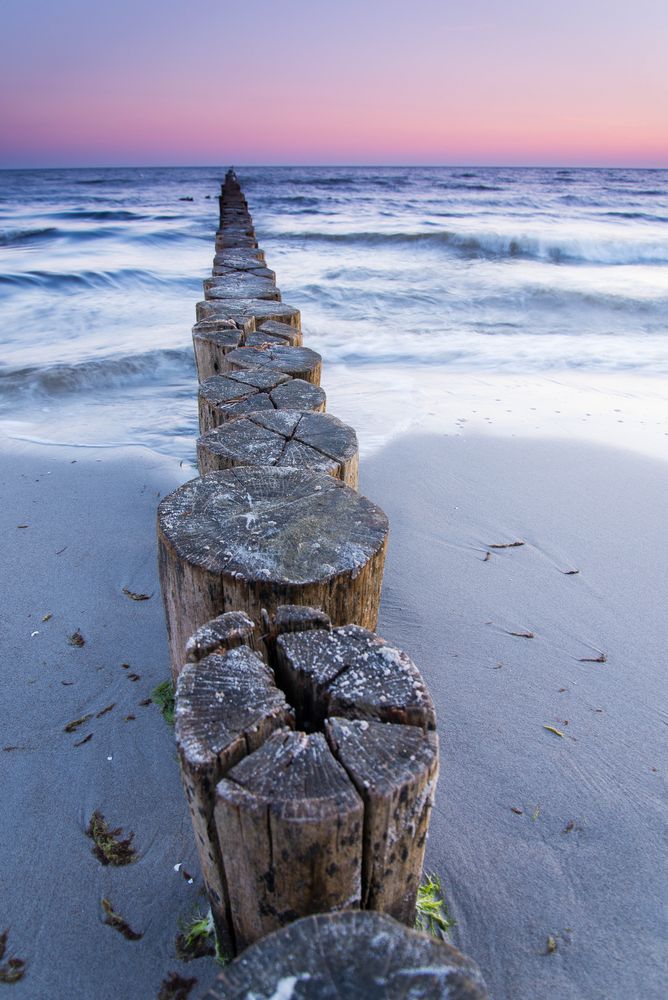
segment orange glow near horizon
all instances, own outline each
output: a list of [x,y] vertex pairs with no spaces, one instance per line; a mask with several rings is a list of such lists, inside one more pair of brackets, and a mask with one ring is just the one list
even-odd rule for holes
[[0,111],[0,166],[238,163],[456,164],[668,166],[668,75],[662,42],[668,35],[668,6],[658,0],[637,0],[632,11],[619,11],[611,0],[589,0],[586,11],[574,0],[565,0],[559,11],[547,11],[526,0],[509,0],[503,10],[492,0],[417,0],[409,13],[399,0],[371,0],[363,10],[344,0],[335,8],[311,8],[300,0],[284,0],[279,9],[267,0],[249,0],[243,5],[194,0],[187,20],[176,0],[157,5],[147,0],[121,0],[112,11],[91,10],[82,0],[63,0],[62,13],[43,10],[36,0],[26,0],[20,10],[5,12],[9,30],[30,38],[35,51],[27,61],[22,47],[7,46],[5,93],[13,94]]

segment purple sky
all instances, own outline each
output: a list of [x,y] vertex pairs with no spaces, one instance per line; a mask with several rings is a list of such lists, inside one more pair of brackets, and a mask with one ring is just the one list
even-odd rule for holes
[[365,163],[566,164],[668,166],[668,0],[565,0],[551,5],[535,0],[343,0],[329,4],[303,0],[118,0],[102,6],[86,0],[0,0],[3,33],[0,42],[0,166],[212,164],[221,163]]

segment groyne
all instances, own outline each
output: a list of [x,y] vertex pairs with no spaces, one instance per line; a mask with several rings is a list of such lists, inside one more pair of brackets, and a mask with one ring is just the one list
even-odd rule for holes
[[[201,475],[163,499],[158,512],[159,563],[176,699],[176,737],[183,781],[220,948],[230,957],[243,953],[221,976],[210,997],[245,995],[266,985],[267,968],[274,984],[291,979],[309,984],[300,996],[324,996],[325,986],[341,991],[373,968],[374,940],[379,964],[387,971],[373,996],[404,997],[421,982],[429,996],[485,997],[485,986],[475,964],[448,945],[416,934],[412,929],[439,764],[435,714],[430,693],[410,657],[375,634],[389,526],[383,510],[357,492],[358,446],[354,430],[327,412],[321,380],[322,358],[304,344],[299,310],[285,304],[258,242],[246,200],[233,171],[222,184],[212,274],[204,283],[204,300],[197,304],[193,341],[200,383],[198,460]],[[325,971],[316,968],[324,940],[331,955]],[[421,981],[429,954],[429,983]]]

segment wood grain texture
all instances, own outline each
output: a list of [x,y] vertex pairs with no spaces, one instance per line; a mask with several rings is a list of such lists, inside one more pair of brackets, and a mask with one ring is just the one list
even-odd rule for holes
[[353,429],[329,414],[290,410],[273,410],[252,413],[229,421],[201,436],[197,443],[198,463],[200,474],[244,465],[291,466],[324,472],[337,478],[356,490],[358,483],[359,453],[357,437]]
[[212,267],[212,277],[220,277],[236,273],[242,273],[256,276],[257,277],[269,279],[275,283],[276,279],[276,275],[274,271],[269,268],[260,261],[256,259],[243,265],[224,262],[224,255],[216,255]]
[[198,322],[207,320],[228,319],[245,332],[253,332],[260,326],[268,321],[280,322],[292,326],[297,330],[301,330],[301,319],[299,310],[285,303],[269,302],[264,300],[248,299],[212,301],[203,300],[196,304],[196,318]]
[[362,908],[385,912],[410,926],[414,925],[417,894],[422,874],[426,840],[438,773],[438,739],[435,732],[425,732],[416,726],[381,723],[374,720],[347,720],[332,718],[325,722],[325,731],[332,752],[348,773],[364,802],[364,830]]
[[361,883],[363,803],[348,776],[333,757],[322,734],[284,732],[272,734],[262,747],[236,765],[216,787],[215,821],[230,895],[230,910],[237,947],[242,948],[275,929],[306,914],[359,906]]
[[294,347],[287,345],[268,344],[262,347],[240,347],[233,351],[225,360],[232,370],[265,366],[311,383],[317,386],[321,383],[322,359],[319,354],[306,347]]
[[213,262],[214,268],[219,267],[228,267],[237,268],[241,270],[252,269],[258,265],[264,265],[265,261],[264,251],[259,248],[227,248],[214,255]]
[[258,325],[257,330],[257,334],[267,333],[273,336],[279,337],[292,346],[302,346],[302,332],[286,323],[269,320]]
[[273,730],[291,725],[293,716],[282,692],[276,687],[272,672],[259,657],[244,645],[220,655],[213,654],[193,664],[184,665],[179,674],[175,698],[175,733],[183,783],[187,798],[203,875],[221,945],[229,953],[234,953],[235,947],[229,912],[229,898],[213,818],[215,785],[225,774],[247,754],[263,744]]
[[271,616],[279,605],[298,604],[322,609],[335,624],[352,620],[376,627],[388,528],[387,518],[377,506],[331,476],[289,468],[239,468],[213,473],[185,484],[161,501],[158,512],[159,569],[168,630],[173,672],[179,671],[188,639],[198,627],[228,610],[243,611],[262,628],[264,608]]
[[226,367],[224,359],[227,354],[239,346],[243,336],[242,332],[230,322],[226,320],[227,325],[222,329],[216,324],[209,325],[205,323],[195,324],[192,334],[194,352],[199,382],[221,373]]
[[203,283],[205,298],[211,300],[249,298],[276,301],[281,301],[281,294],[274,281],[268,278],[236,270],[226,274],[205,279]]
[[200,432],[205,433],[232,418],[258,411],[273,411],[281,409],[324,411],[326,398],[324,391],[319,387],[265,367],[254,369],[244,369],[206,378],[199,386],[198,401]]
[[265,329],[255,332],[245,333],[229,321],[225,321],[223,329],[218,323],[198,323],[193,328],[193,343],[199,382],[218,374],[223,374],[235,367],[228,363],[227,355],[239,346],[265,348],[272,346],[283,346],[301,341],[301,335],[292,328],[282,324],[275,324],[283,329],[292,331],[292,338],[282,334],[274,334]]
[[264,938],[246,950],[241,956],[221,970],[203,1000],[356,1000],[487,1000],[488,994],[480,970],[474,962],[449,944],[408,928],[385,915],[366,911],[348,911],[306,917]]
[[276,642],[277,676],[280,685],[297,711],[298,725],[320,728],[327,717],[366,719],[417,726],[426,731],[435,729],[436,723],[434,705],[420,672],[408,655],[366,628],[354,624],[328,630],[315,630],[292,635],[279,636]]
[[244,612],[232,611],[223,614],[201,626],[188,640],[186,644],[186,658],[188,662],[196,662],[213,653],[223,653],[244,644],[254,650],[256,625]]

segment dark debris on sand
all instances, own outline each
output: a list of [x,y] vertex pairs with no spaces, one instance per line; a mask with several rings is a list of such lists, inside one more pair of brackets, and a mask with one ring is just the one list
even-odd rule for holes
[[163,981],[157,996],[157,1000],[187,1000],[191,991],[197,982],[197,978],[185,978],[176,973],[172,972],[167,975]]
[[86,833],[94,842],[93,853],[103,865],[123,866],[134,862],[137,858],[136,852],[132,845],[134,833],[124,838],[122,828],[110,829],[103,815],[97,809],[91,817]]

